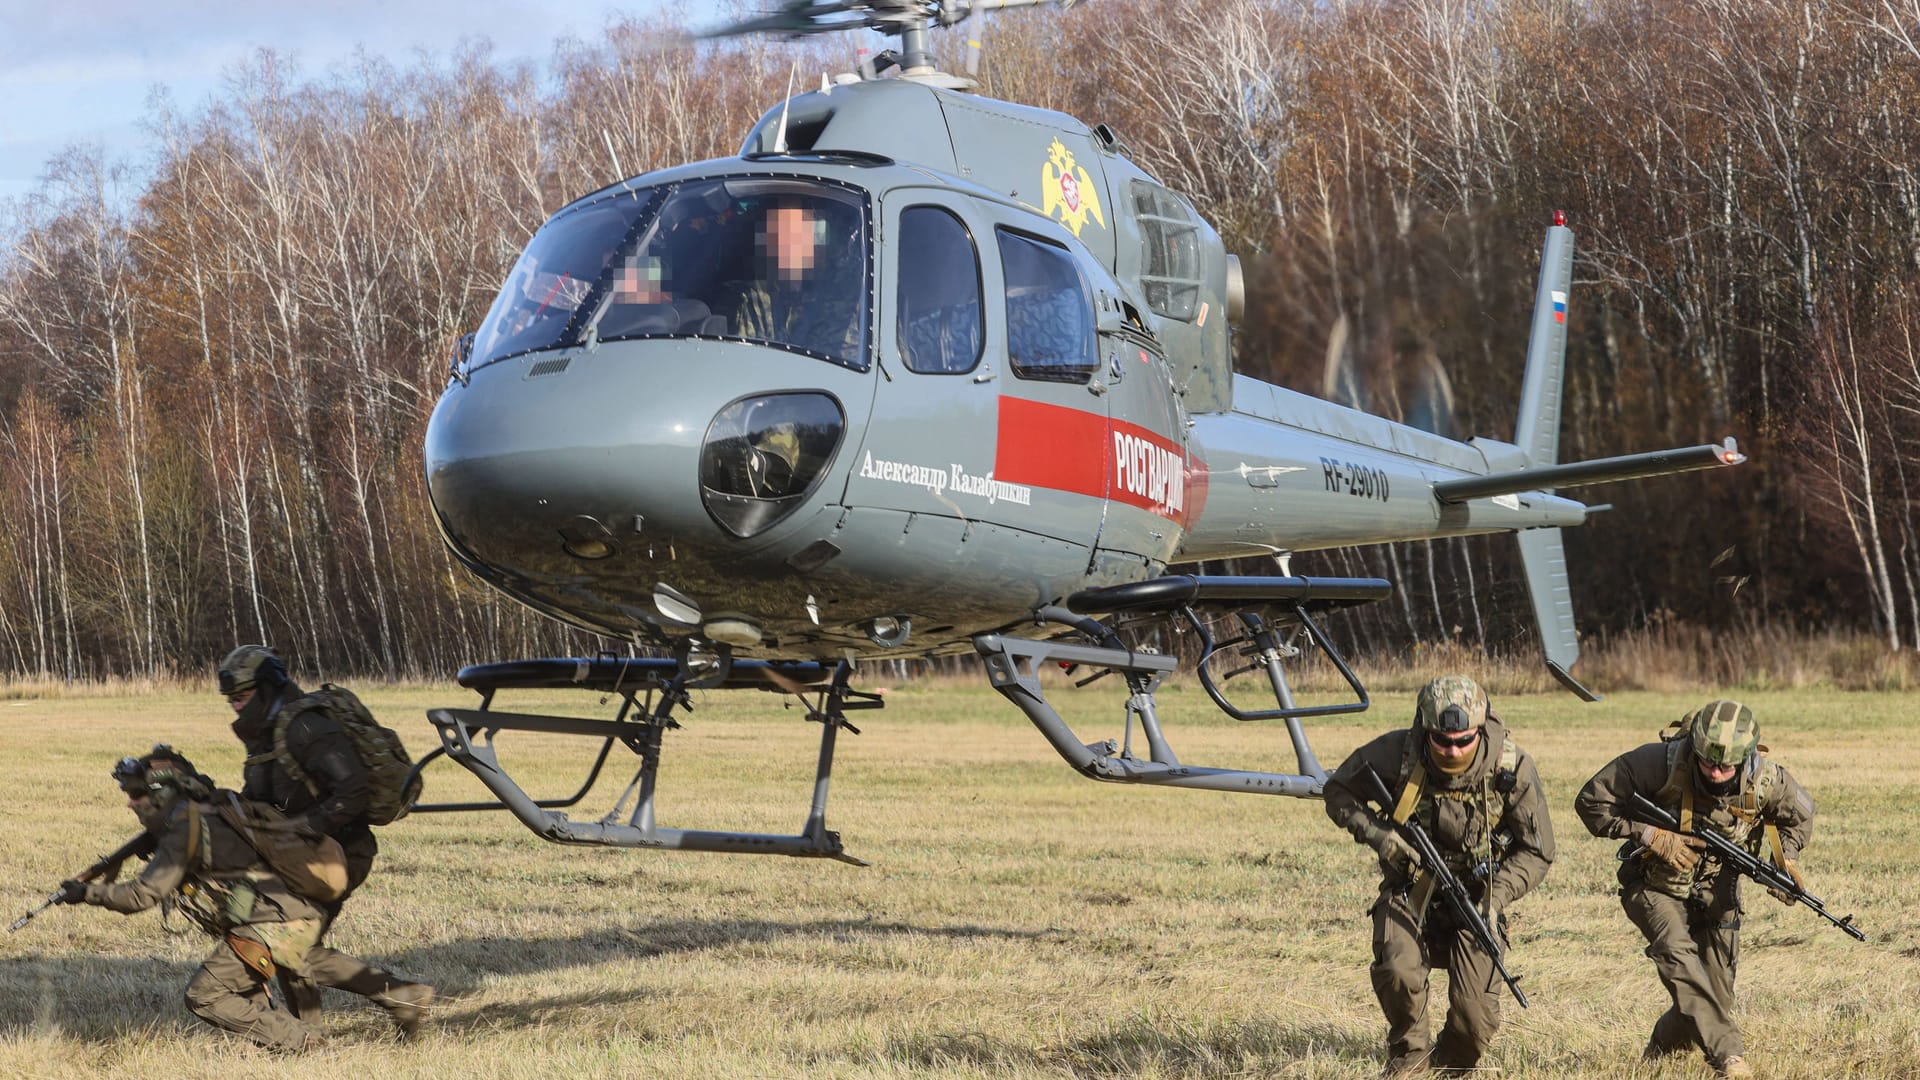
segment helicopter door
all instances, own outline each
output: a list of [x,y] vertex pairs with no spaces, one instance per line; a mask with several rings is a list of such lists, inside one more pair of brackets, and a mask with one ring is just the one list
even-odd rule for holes
[[1204,470],[1190,463],[1184,412],[1163,347],[1150,336],[1130,328],[1127,320],[1111,316],[1103,322],[1100,343],[1103,365],[1099,378],[1107,384],[1110,414],[1111,464],[1106,521],[1097,540],[1097,562],[1105,573],[1127,581],[1143,564],[1157,574],[1177,548],[1186,525],[1198,515],[1204,491]]
[[[892,192],[883,202],[883,279],[879,324],[881,369],[865,439],[850,467],[845,504],[907,512],[910,535],[953,533],[952,572],[991,573],[994,568],[974,565],[980,557],[998,560],[1024,579],[1037,572],[1050,579],[1083,568],[1098,525],[1105,490],[1086,492],[1055,486],[1052,464],[1064,459],[1060,444],[1071,419],[1095,421],[1094,466],[1080,487],[1099,483],[1097,455],[1105,435],[1105,404],[1086,387],[1094,366],[1091,297],[1064,246],[1026,237],[1016,246],[1047,248],[1055,256],[1051,290],[1029,270],[1047,255],[1017,254],[1013,287],[1003,272],[1005,230],[994,230],[975,201],[931,188]],[[1085,361],[1059,356],[1060,343],[1035,342],[1034,326],[1049,297],[1062,288],[1073,294],[1063,306],[1071,337],[1084,322]],[[1014,335],[1027,351],[1008,355],[1008,312],[1018,315]],[[915,543],[922,554],[940,545]]]
[[992,235],[1002,279],[1003,346],[999,354],[1005,365],[997,410],[996,479],[1015,486],[1028,501],[1021,506],[1020,527],[1073,544],[1083,574],[1088,552],[1101,529],[1111,479],[1106,387],[1096,379],[1099,361],[1093,294],[1083,260],[1086,253],[1056,224],[1027,217],[1016,226],[999,224]]

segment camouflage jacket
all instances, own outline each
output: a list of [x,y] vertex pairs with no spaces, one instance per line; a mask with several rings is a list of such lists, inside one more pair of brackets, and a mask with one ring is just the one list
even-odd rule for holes
[[[1594,837],[1624,839],[1636,837],[1642,826],[1629,818],[1626,806],[1631,794],[1638,793],[1671,812],[1685,824],[1721,832],[1765,858],[1765,825],[1776,827],[1784,859],[1796,859],[1810,838],[1814,813],[1814,801],[1784,767],[1756,753],[1752,768],[1740,770],[1736,791],[1721,798],[1703,790],[1688,740],[1684,738],[1642,745],[1619,756],[1595,773],[1575,798],[1575,811]],[[1623,886],[1641,883],[1674,897],[1691,898],[1711,910],[1728,911],[1738,908],[1738,876],[1709,855],[1690,874],[1676,871],[1656,859],[1635,857],[1623,861],[1617,876]]]
[[783,344],[857,365],[864,360],[864,343],[860,337],[858,285],[848,276],[828,268],[804,282],[782,283],[755,282],[735,283],[729,289],[731,296],[724,306],[731,312],[733,335]]
[[[293,892],[265,866],[253,848],[220,818],[216,809],[182,800],[169,813],[155,852],[142,873],[132,881],[113,883],[90,883],[85,902],[129,915],[154,907],[179,891],[201,901],[197,906],[214,920],[216,930],[257,923],[273,923],[320,918],[323,913],[310,901]],[[230,905],[227,899],[236,888],[247,888],[253,893],[250,904]]]
[[[1425,828],[1455,872],[1467,881],[1484,859],[1493,868],[1485,896],[1494,908],[1504,909],[1540,883],[1555,857],[1555,845],[1544,791],[1531,756],[1514,744],[1500,720],[1490,717],[1473,763],[1458,777],[1449,777],[1428,765],[1422,771],[1426,779],[1412,815]],[[1416,757],[1424,758],[1422,733],[1409,727],[1385,733],[1354,751],[1326,782],[1324,797],[1326,815],[1360,842],[1376,848],[1392,825],[1389,816],[1373,809],[1360,796],[1368,790],[1360,772],[1370,764],[1398,798]],[[1398,891],[1410,884],[1406,873],[1382,863],[1382,892]],[[1511,769],[1503,768],[1503,756],[1512,762]]]

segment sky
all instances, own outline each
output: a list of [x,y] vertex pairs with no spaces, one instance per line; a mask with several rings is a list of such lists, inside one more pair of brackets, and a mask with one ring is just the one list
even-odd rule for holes
[[[487,37],[498,60],[548,62],[558,37],[588,37],[615,16],[644,16],[667,7],[666,0],[316,0],[301,4],[283,0],[0,0],[0,198],[29,196],[49,159],[74,142],[93,142],[142,171],[148,152],[144,125],[153,88],[164,86],[176,111],[189,115],[220,92],[225,74],[262,46],[288,54],[307,77],[349,60],[359,45],[404,67],[420,49],[444,58],[463,38]],[[689,4],[689,22],[704,24],[706,4]]]

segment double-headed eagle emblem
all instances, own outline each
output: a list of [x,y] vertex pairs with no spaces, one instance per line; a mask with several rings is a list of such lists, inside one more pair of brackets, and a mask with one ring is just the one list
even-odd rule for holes
[[1042,167],[1043,215],[1059,220],[1078,237],[1089,216],[1104,229],[1105,224],[1096,187],[1084,167],[1077,165],[1071,151],[1056,138],[1049,148],[1049,161]]

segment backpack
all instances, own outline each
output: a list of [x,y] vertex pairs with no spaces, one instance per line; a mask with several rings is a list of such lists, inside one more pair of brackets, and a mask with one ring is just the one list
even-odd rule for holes
[[286,731],[292,717],[302,712],[316,710],[334,722],[347,735],[369,776],[370,792],[363,820],[372,825],[387,825],[405,816],[422,795],[423,779],[412,775],[412,762],[396,732],[378,723],[360,700],[349,690],[329,683],[282,708],[275,728],[272,758],[316,797],[321,793],[307,772],[300,766],[287,746]]
[[212,805],[222,820],[243,838],[292,892],[309,899],[329,903],[340,899],[348,892],[348,869],[343,848],[334,838],[316,832],[302,819],[286,817],[269,805],[241,800],[235,792],[227,791]]

